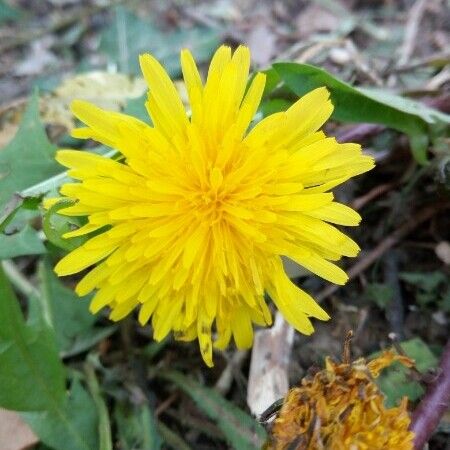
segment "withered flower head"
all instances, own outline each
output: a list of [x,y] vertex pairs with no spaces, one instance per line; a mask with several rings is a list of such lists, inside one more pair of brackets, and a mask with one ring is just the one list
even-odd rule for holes
[[287,394],[278,416],[274,421],[269,439],[265,446],[265,450],[378,450],[385,449],[408,450],[413,449],[413,433],[408,430],[410,419],[407,409],[407,401],[406,396],[399,406],[389,409],[384,406],[384,397],[378,388],[374,380],[383,369],[398,361],[407,367],[413,366],[413,361],[405,356],[398,355],[391,351],[385,351],[378,357],[367,363],[363,357],[353,362],[335,363],[328,357],[326,361],[326,368],[313,376],[304,378],[300,386],[292,389]]

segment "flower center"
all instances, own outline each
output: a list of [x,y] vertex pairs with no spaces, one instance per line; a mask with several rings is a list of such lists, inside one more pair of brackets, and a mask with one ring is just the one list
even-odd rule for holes
[[195,197],[193,203],[197,217],[206,222],[210,226],[222,220],[224,207],[228,197],[228,193],[223,182],[224,178],[221,169],[214,167],[210,170],[209,179],[205,186]]

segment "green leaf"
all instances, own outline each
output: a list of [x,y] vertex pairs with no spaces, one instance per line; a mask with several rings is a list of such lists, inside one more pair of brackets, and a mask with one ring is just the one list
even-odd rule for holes
[[439,112],[422,104],[378,89],[356,88],[336,78],[324,70],[307,64],[289,63],[275,63],[273,67],[285,83],[296,95],[301,96],[318,87],[325,86],[329,89],[334,107],[333,117],[338,120],[346,122],[365,122],[382,124],[407,134],[410,139],[411,147],[416,160],[421,163],[425,163],[427,146],[429,141],[428,134],[429,127],[443,122],[450,123],[450,116]]
[[75,343],[90,333],[97,318],[89,312],[89,297],[80,298],[72,290],[65,287],[54,273],[48,261],[46,260],[40,263],[38,272],[41,285],[41,303],[44,316],[55,332],[57,345],[60,351],[65,352],[70,351],[73,347]]
[[366,287],[365,294],[369,300],[375,302],[380,309],[385,310],[390,303],[393,297],[393,289],[390,285],[383,283],[379,283],[375,282],[370,284]]
[[36,232],[31,226],[27,225],[17,233],[9,235],[0,234],[0,259],[7,259],[24,255],[29,255],[42,254],[46,252],[46,249]]
[[0,387],[0,405],[5,408],[21,411],[57,409],[64,397],[64,370],[59,360],[52,330],[43,320],[36,320],[32,323],[26,324],[22,315],[18,302],[0,265]]
[[264,91],[263,95],[265,96],[268,95],[274,91],[281,82],[281,80],[280,76],[274,67],[270,67],[262,72],[266,75],[266,79]]
[[423,307],[432,306],[431,304],[436,303],[439,310],[446,312],[450,309],[450,280],[447,275],[440,271],[433,271],[429,272],[403,272],[399,274],[400,278],[409,285],[414,286],[414,296],[417,304]]
[[84,352],[111,335],[117,330],[117,325],[113,325],[101,327],[94,326],[97,317],[89,312],[89,306],[90,296],[78,297],[72,289],[66,288],[53,271],[47,259],[45,259],[39,266],[38,274],[40,282],[41,295],[39,299],[40,305],[40,312],[55,331],[56,342],[60,351],[60,357],[69,357]]
[[360,87],[358,90],[373,100],[382,104],[393,108],[404,113],[417,117],[429,124],[435,124],[439,122],[446,123],[450,123],[450,115],[445,114],[435,109],[431,108],[420,102],[415,101],[408,98],[397,95],[383,89],[370,87],[371,88],[364,88]]
[[111,326],[99,327],[95,327],[91,328],[76,336],[70,347],[66,350],[60,352],[60,357],[70,357],[79,354],[88,350],[98,343],[110,336],[118,329],[118,325],[109,325]]
[[10,21],[14,21],[20,18],[21,14],[20,10],[14,7],[13,7],[3,0],[0,0],[0,24],[4,22]]
[[218,392],[213,389],[204,387],[200,384],[178,372],[172,371],[168,371],[160,375],[173,382],[195,401],[200,410],[217,423],[232,448],[236,450],[253,450],[260,449],[266,437],[265,429],[249,415],[222,397]]
[[[98,425],[98,419],[94,402],[87,392],[78,381],[73,381],[70,392],[63,403],[44,412],[31,412],[23,413],[22,416],[41,440],[45,444],[56,450],[99,450],[97,433]],[[33,384],[31,379],[29,384]]]
[[70,394],[65,393],[64,368],[58,358],[53,331],[39,314],[38,301],[30,299],[30,320],[25,324],[20,308],[8,281],[0,268],[0,346],[0,405],[8,409],[28,411],[22,415],[43,442],[56,450],[98,450],[96,432],[97,418],[93,401],[77,382],[73,383]]
[[286,99],[280,98],[274,98],[263,102],[260,107],[260,110],[263,116],[266,117],[277,112],[286,111],[292,103]]
[[[398,404],[401,399],[406,395],[413,402],[422,396],[424,392],[423,388],[417,381],[412,381],[408,375],[408,369],[404,368],[400,363],[396,363],[384,370],[376,382],[387,398],[386,403],[386,407],[392,407]],[[402,348],[409,357],[415,360],[416,368],[423,373],[429,369],[436,366],[438,362],[436,357],[425,343],[419,338],[415,338],[401,343]]]
[[166,447],[170,448],[174,450],[192,450],[192,448],[186,443],[184,439],[168,427],[161,421],[158,421],[157,425],[157,429],[164,441],[166,445]]
[[4,206],[5,202],[9,200],[15,192],[29,187],[51,176],[61,172],[61,168],[54,158],[56,147],[49,142],[43,126],[39,118],[38,94],[34,93],[30,100],[25,112],[19,128],[14,138],[4,149],[0,151],[0,209]]
[[189,48],[193,53],[198,63],[209,58],[220,42],[220,35],[217,29],[203,27],[187,28],[180,28],[166,32],[161,31],[154,23],[144,20],[122,7],[117,6],[114,23],[103,31],[101,38],[100,50],[106,53],[110,59],[118,64],[121,72],[137,74],[141,74],[139,66],[138,55],[145,53],[152,53],[165,67],[171,76],[180,75],[179,53],[182,48]]
[[159,450],[162,444],[161,439],[157,430],[155,420],[152,412],[147,404],[134,405],[134,406],[123,403],[117,403],[114,411],[114,415],[119,437],[120,448],[124,450],[132,450],[136,449],[145,450]]
[[146,93],[140,97],[133,99],[128,100],[123,112],[125,114],[127,114],[139,119],[144,122],[151,123],[151,120],[147,111],[145,105],[147,98],[147,93]]
[[448,281],[448,277],[442,272],[438,271],[431,272],[403,272],[399,275],[402,280],[427,292],[432,293],[437,293],[436,291],[440,284],[442,284]]

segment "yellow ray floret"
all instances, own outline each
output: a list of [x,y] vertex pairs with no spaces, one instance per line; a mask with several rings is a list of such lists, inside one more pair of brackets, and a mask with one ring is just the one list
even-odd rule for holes
[[55,269],[60,277],[91,268],[75,289],[81,296],[95,290],[91,305],[93,313],[108,305],[113,320],[119,320],[140,306],[139,321],[144,324],[151,320],[155,339],[162,340],[171,330],[180,341],[198,339],[203,359],[211,367],[214,334],[216,347],[225,348],[232,337],[240,349],[252,346],[253,324],[270,325],[272,319],[264,295],[269,294],[275,304],[298,331],[307,334],[314,332],[310,317],[326,321],[329,317],[311,297],[292,283],[284,273],[281,256],[288,257],[327,280],[341,284],[346,282],[347,276],[334,262],[345,256],[355,256],[359,250],[358,245],[333,225],[357,226],[361,218],[355,211],[335,201],[329,190],[352,177],[372,169],[374,160],[362,154],[359,145],[338,143],[319,130],[334,110],[326,88],[315,89],[301,98],[286,111],[268,116],[248,131],[264,92],[265,74],[256,74],[247,90],[250,62],[249,49],[241,46],[233,53],[229,47],[221,46],[214,55],[204,84],[189,50],[181,51],[181,64],[192,114],[187,114],[176,88],[159,62],[151,55],[141,55],[140,64],[149,88],[147,107],[153,126],[119,113],[104,111],[85,102],[75,101],[71,111],[88,126],[74,131],[74,137],[95,139],[118,150],[124,156],[119,162],[81,151],[59,150],[57,159],[77,182],[64,185],[60,193],[76,202],[59,212],[72,216],[87,216],[88,223],[64,237],[98,234],[60,260]]

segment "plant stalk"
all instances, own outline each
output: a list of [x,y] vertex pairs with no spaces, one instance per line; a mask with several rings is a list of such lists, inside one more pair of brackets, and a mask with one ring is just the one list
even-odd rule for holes
[[410,429],[414,432],[415,436],[414,441],[414,450],[421,450],[434,432],[440,421],[442,416],[447,410],[450,405],[450,338],[445,347],[438,370],[438,375],[435,380],[430,383],[425,394],[420,403],[413,413]]

